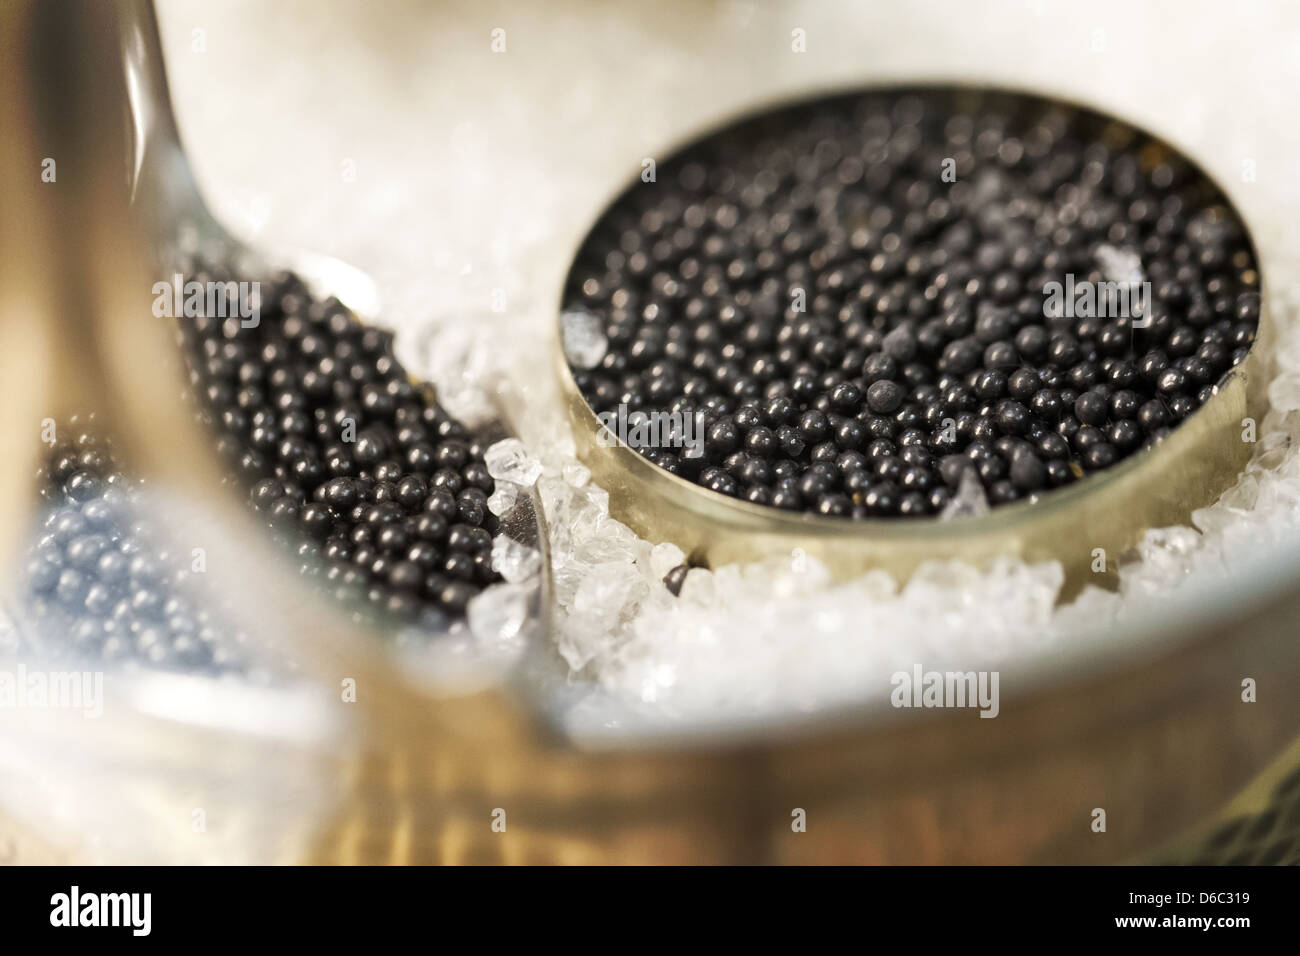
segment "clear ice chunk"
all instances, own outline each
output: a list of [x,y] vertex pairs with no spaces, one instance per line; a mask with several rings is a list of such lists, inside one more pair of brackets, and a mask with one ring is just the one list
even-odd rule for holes
[[954,518],[979,516],[985,514],[990,510],[983,487],[973,467],[968,467],[962,472],[957,491],[945,507],[940,516],[940,520],[950,520]]
[[561,318],[561,330],[563,350],[569,363],[578,369],[593,369],[603,360],[608,348],[608,343],[600,318],[589,312],[578,310],[565,311]]
[[650,554],[650,565],[652,576],[661,579],[673,569],[685,563],[685,554],[679,547],[669,542],[664,542],[653,547]]
[[484,459],[490,475],[499,480],[508,481],[520,486],[529,487],[536,483],[542,472],[542,465],[538,460],[528,454],[522,442],[515,438],[506,438],[490,446],[485,453]]
[[589,469],[583,465],[578,463],[567,464],[562,467],[561,474],[566,483],[574,487],[584,487],[590,479],[591,473]]
[[471,599],[467,606],[467,620],[471,631],[475,638],[483,642],[508,641],[520,636],[528,617],[529,603],[533,588],[519,584],[507,583],[489,587]]
[[493,493],[488,497],[487,506],[491,513],[500,517],[510,512],[515,506],[518,496],[518,486],[510,482],[503,480],[496,483]]
[[520,583],[536,575],[541,569],[541,555],[539,551],[522,544],[501,533],[494,539],[491,555],[492,568],[509,583]]
[[584,615],[602,619],[608,624],[617,620],[637,597],[644,592],[645,586],[634,566],[628,562],[608,561],[592,566],[579,585],[573,599],[574,609]]

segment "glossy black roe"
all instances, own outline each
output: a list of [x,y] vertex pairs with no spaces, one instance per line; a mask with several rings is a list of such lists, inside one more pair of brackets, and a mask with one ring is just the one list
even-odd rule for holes
[[[395,356],[391,332],[362,325],[338,300],[317,301],[295,275],[283,273],[261,282],[261,313],[256,326],[201,317],[180,319],[178,330],[201,420],[216,433],[218,447],[272,533],[296,556],[302,571],[340,599],[387,617],[409,620],[430,609],[457,617],[484,587],[499,580],[491,569],[491,544],[499,525],[485,503],[494,486],[482,457],[488,444],[439,406],[430,386],[414,384]],[[197,262],[189,272],[194,281],[224,278]]]
[[[608,211],[586,241],[569,275],[565,307],[594,313],[603,323],[609,347],[598,367],[572,373],[594,411],[700,411],[705,421],[703,457],[688,457],[679,448],[639,449],[662,467],[718,492],[771,507],[853,518],[925,516],[942,512],[970,470],[994,506],[1031,498],[1105,468],[1159,440],[1213,395],[1218,382],[1248,354],[1259,318],[1258,274],[1249,241],[1239,219],[1211,183],[1184,158],[1115,121],[1032,97],[906,91],[836,98],[768,114],[716,134],[659,166],[653,182],[639,181]],[[1110,293],[1088,309],[1049,302],[1053,282],[1097,289],[1134,256],[1151,290],[1143,310]]]

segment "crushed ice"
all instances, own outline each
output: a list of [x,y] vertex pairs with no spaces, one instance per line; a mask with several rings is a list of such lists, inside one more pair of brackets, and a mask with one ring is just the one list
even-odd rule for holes
[[[1260,425],[1256,454],[1238,481],[1218,502],[1193,514],[1191,527],[1152,529],[1119,569],[1119,593],[1089,586],[1069,604],[1056,605],[1064,577],[1059,564],[1001,560],[983,571],[954,561],[925,564],[902,586],[878,570],[838,584],[823,564],[797,550],[787,559],[690,571],[677,598],[662,585],[663,575],[686,559],[676,544],[644,541],[609,513],[609,497],[577,459],[555,383],[537,374],[535,356],[549,348],[541,315],[501,358],[500,377],[527,385],[519,438],[493,447],[488,456],[501,501],[532,482],[540,496],[549,531],[556,613],[553,641],[573,680],[603,694],[603,698],[677,720],[783,709],[808,711],[882,692],[893,672],[923,660],[927,667],[965,669],[1057,651],[1080,634],[1114,623],[1143,604],[1223,575],[1269,546],[1300,536],[1300,474],[1292,449],[1300,434],[1300,327],[1280,322],[1279,371],[1269,390],[1273,408]],[[503,538],[494,546],[493,561],[511,587],[540,570],[540,555],[520,554]],[[510,591],[499,606],[485,598],[473,608],[472,628],[510,628],[517,605]],[[988,506],[975,481],[961,486],[948,516],[982,513]],[[1108,276],[1132,276],[1135,264],[1118,251],[1103,264]],[[1275,304],[1274,318],[1294,319],[1295,302]],[[501,482],[519,486],[503,493]]]

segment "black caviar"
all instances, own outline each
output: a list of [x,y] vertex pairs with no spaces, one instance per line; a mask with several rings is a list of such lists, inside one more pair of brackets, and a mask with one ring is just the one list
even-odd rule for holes
[[[225,481],[241,485],[253,509],[264,517],[272,538],[293,556],[303,576],[375,623],[419,620],[436,628],[464,614],[468,601],[499,577],[491,569],[492,542],[499,523],[486,504],[495,485],[482,458],[490,438],[472,433],[437,404],[431,386],[413,383],[394,355],[391,332],[362,325],[337,300],[317,301],[294,274],[283,273],[261,283],[258,322],[202,315],[175,320],[199,421],[213,431],[218,452],[230,468]],[[246,635],[222,622],[222,602],[195,590],[190,554],[178,552],[150,516],[148,503],[92,420],[75,418],[55,427],[57,438],[37,479],[48,508],[28,557],[20,595],[19,641],[38,653],[215,673],[250,673],[255,666]],[[292,662],[272,649],[258,648],[257,661],[292,670]],[[195,265],[188,277],[201,284],[226,279]]]
[[667,589],[675,596],[679,596],[688,574],[691,569],[689,565],[683,564],[671,569],[663,578],[663,582]]
[[[1028,96],[920,90],[840,97],[767,114],[713,135],[641,178],[603,217],[581,248],[567,282],[566,311],[593,314],[604,333],[606,349],[566,348],[578,387],[594,410],[700,414],[704,452],[667,442],[637,448],[650,461],[716,492],[778,508],[854,518],[934,515],[944,510],[968,472],[976,476],[993,506],[1029,498],[1102,470],[1160,439],[1214,395],[1225,373],[1244,359],[1255,339],[1260,307],[1255,259],[1244,228],[1222,195],[1198,169],[1166,146],[1106,117]],[[1108,283],[1112,290],[1092,304],[1050,292]],[[1149,299],[1123,307],[1129,280],[1149,283]],[[1114,257],[1141,265],[1116,283]]]
[[[394,353],[392,332],[362,324],[337,300],[316,301],[296,275],[282,273],[260,284],[260,315],[257,324],[206,315],[179,320],[178,327],[201,420],[216,432],[218,450],[248,489],[250,503],[299,558],[303,573],[316,578],[340,600],[362,604],[393,619],[413,619],[429,608],[456,618],[483,588],[499,579],[491,567],[492,539],[500,528],[487,503],[495,484],[482,458],[490,440],[469,430],[439,405],[431,385],[413,383]],[[189,277],[202,284],[223,278],[195,267]]]
[[75,417],[55,428],[56,439],[38,475],[38,488],[46,507],[22,572],[15,626],[21,647],[41,658],[86,660],[215,674],[259,675],[269,662],[282,670],[292,665],[272,648],[262,648],[254,655],[247,634],[231,624],[226,603],[198,590],[199,575],[206,570],[203,557],[168,540],[154,520],[139,483],[127,476],[111,445],[90,418]]

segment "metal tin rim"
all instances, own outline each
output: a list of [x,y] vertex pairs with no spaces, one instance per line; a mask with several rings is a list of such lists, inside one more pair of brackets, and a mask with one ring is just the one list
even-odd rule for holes
[[[1257,264],[1261,302],[1259,334],[1246,361],[1220,381],[1218,393],[1155,448],[1143,450],[1103,473],[1047,493],[1037,502],[1016,502],[981,516],[943,522],[936,519],[843,519],[785,512],[721,495],[657,467],[626,445],[594,442],[601,423],[578,390],[557,333],[555,343],[557,374],[580,456],[611,493],[611,510],[645,538],[679,542],[695,560],[719,563],[769,556],[801,546],[826,555],[837,578],[880,566],[904,579],[926,558],[967,558],[984,565],[1000,554],[1015,554],[1028,561],[1060,559],[1067,570],[1063,597],[1071,597],[1087,583],[1115,584],[1113,565],[1097,576],[1088,561],[1097,546],[1114,558],[1136,543],[1146,528],[1188,523],[1192,509],[1211,503],[1236,480],[1252,449],[1240,437],[1241,419],[1263,415],[1270,351],[1271,325],[1262,267],[1252,236],[1230,193],[1184,150],[1111,112],[1063,98],[1010,88],[923,82],[898,82],[789,98],[733,117],[682,140],[664,155],[674,155],[709,136],[768,112],[854,93],[924,91],[1018,97],[1084,111],[1173,152],[1205,178],[1240,219]],[[601,217],[632,188],[625,185],[605,205],[579,241],[571,263]],[[1063,559],[1059,542],[1081,540],[1089,546]],[[738,540],[750,536],[749,547]]]

